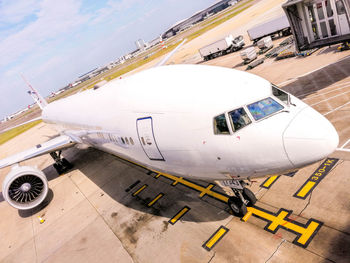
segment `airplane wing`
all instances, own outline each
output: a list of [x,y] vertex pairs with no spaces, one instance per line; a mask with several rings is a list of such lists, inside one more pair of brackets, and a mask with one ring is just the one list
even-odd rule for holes
[[24,151],[8,157],[4,159],[0,160],[0,169],[20,162],[36,157],[49,153],[61,150],[67,148],[71,147],[77,143],[75,140],[70,137],[66,135],[61,135],[57,137],[46,142],[39,144],[34,147]]

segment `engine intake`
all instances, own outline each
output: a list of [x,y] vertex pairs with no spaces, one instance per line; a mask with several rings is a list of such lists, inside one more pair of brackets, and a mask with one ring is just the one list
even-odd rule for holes
[[48,192],[48,183],[45,174],[41,171],[36,168],[28,166],[17,166],[12,169],[5,179],[2,186],[2,191],[4,199],[13,207],[22,210],[26,210],[34,208],[41,204],[46,197]]

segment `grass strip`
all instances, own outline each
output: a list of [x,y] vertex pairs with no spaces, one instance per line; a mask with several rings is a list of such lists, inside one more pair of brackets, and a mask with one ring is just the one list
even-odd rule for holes
[[1,145],[13,138],[22,133],[28,130],[42,122],[42,120],[39,120],[29,123],[23,125],[12,129],[0,134],[0,145]]

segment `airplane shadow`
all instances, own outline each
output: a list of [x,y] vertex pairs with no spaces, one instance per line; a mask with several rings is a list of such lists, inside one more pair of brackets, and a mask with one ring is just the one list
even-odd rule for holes
[[[217,208],[224,210],[229,211],[227,205],[221,202],[207,198],[199,199],[198,192],[183,186],[171,186],[172,181],[156,179],[150,175],[150,171],[129,162],[107,153],[91,148],[84,150],[78,149],[73,147],[63,152],[64,157],[70,161],[74,166],[72,170],[78,170],[99,187],[102,191],[107,194],[117,202],[127,207],[147,214],[164,217],[170,219],[185,205],[195,209],[204,209],[205,216],[194,216],[188,215],[181,220],[196,222],[201,222],[220,221],[230,216],[230,213],[217,213]],[[145,183],[149,185],[149,189],[153,188],[154,191],[148,190],[147,195],[151,197],[144,198],[137,196],[132,198],[132,194]],[[53,180],[59,176],[52,165],[47,167],[43,171],[49,180]],[[149,207],[146,205],[160,192],[165,193],[165,197],[158,201],[156,205]],[[51,201],[53,197],[53,193],[45,202],[44,206],[39,208],[39,211]],[[140,182],[127,192],[127,189],[138,181]],[[197,182],[206,187],[209,183],[201,182]],[[30,215],[33,211],[25,214],[21,213],[20,216]],[[211,203],[214,205],[209,205],[205,203]],[[220,190],[215,188],[216,191]]]
[[288,92],[301,99],[305,98],[309,94],[316,92],[346,78],[350,75],[350,56],[348,56],[338,61],[304,76],[299,77],[294,81],[284,86],[283,89]]

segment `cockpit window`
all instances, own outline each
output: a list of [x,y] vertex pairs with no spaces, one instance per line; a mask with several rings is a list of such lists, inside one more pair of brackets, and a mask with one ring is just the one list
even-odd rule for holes
[[225,116],[225,114],[222,114],[214,118],[214,134],[229,134],[229,131]]
[[285,92],[276,87],[277,86],[272,85],[272,92],[275,97],[276,97],[280,100],[288,105],[289,103],[289,95]]
[[237,131],[242,128],[246,126],[251,123],[251,121],[248,115],[244,109],[245,108],[239,108],[228,113],[229,116],[232,123],[233,129],[233,131]]
[[270,97],[251,104],[247,106],[250,112],[254,118],[255,120],[259,120],[268,116],[283,109],[283,106],[271,98]]

